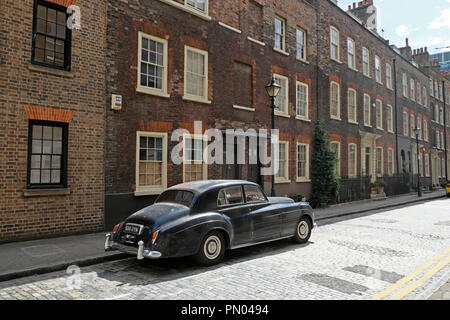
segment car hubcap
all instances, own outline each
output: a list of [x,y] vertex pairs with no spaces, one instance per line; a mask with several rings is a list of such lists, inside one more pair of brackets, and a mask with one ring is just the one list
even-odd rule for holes
[[305,221],[301,221],[298,226],[298,234],[301,239],[303,239],[307,238],[309,232],[309,228],[307,222]]
[[216,236],[210,236],[205,242],[204,248],[204,252],[206,257],[211,260],[216,259],[219,255],[221,251],[221,243],[220,239]]

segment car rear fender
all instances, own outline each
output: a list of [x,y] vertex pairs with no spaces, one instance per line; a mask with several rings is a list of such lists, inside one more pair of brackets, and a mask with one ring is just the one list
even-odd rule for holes
[[168,247],[170,257],[178,257],[196,254],[200,248],[201,243],[206,234],[214,230],[217,230],[223,233],[226,243],[227,249],[230,245],[230,242],[233,237],[233,230],[230,222],[220,214],[216,213],[206,213],[202,214],[194,215],[187,219],[184,219],[178,223],[172,223],[162,228],[161,231],[170,239]]

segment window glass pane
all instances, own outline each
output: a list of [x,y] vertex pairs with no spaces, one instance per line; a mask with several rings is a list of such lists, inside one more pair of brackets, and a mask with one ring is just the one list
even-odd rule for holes
[[42,170],[41,173],[41,183],[45,184],[46,183],[50,183],[51,181],[51,170]]
[[43,143],[42,153],[47,154],[51,154],[52,152],[52,141],[50,141],[44,140]]
[[266,201],[266,199],[264,195],[260,189],[258,187],[254,186],[244,186],[245,194],[247,203],[248,202],[253,202]]
[[37,32],[42,33],[46,33],[46,30],[47,26],[46,21],[41,19],[37,19]]
[[52,161],[51,168],[54,169],[60,169],[61,167],[61,156],[52,156]]
[[47,14],[47,20],[52,22],[56,22],[56,10],[49,8],[48,7]]
[[57,22],[59,25],[66,26],[66,13],[59,11],[58,10],[57,17]]
[[32,143],[32,153],[41,153],[42,151],[42,141],[40,140],[33,140]]
[[42,19],[46,19],[46,14],[47,10],[46,7],[39,5],[38,6],[37,13],[37,17],[38,17]]
[[43,129],[43,139],[50,140],[52,139],[52,127],[48,126],[44,126]]
[[51,173],[51,183],[56,184],[61,182],[61,171],[59,170],[52,170]]
[[56,23],[48,22],[47,21],[47,26],[46,31],[47,35],[55,37],[56,35]]
[[33,184],[39,184],[41,182],[40,177],[41,170],[31,170],[30,177],[30,183]]
[[41,156],[39,155],[33,155],[31,159],[31,168],[34,169],[40,169],[41,167]]

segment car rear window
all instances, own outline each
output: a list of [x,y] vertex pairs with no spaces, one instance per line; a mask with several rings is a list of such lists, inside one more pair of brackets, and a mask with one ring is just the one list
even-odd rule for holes
[[156,201],[156,203],[160,203],[164,202],[169,203],[174,203],[189,206],[192,202],[194,195],[192,192],[183,190],[169,190],[164,192],[160,195]]

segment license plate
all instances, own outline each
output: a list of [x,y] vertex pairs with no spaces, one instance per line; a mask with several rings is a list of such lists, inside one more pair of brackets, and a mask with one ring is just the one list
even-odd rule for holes
[[133,225],[126,225],[125,228],[125,232],[135,234],[139,234],[141,227]]

